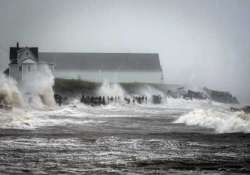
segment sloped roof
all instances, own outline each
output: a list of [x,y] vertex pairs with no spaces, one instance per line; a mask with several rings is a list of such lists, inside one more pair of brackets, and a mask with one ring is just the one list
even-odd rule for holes
[[97,71],[95,70],[116,71],[160,71],[162,70],[160,65],[159,54],[137,53],[60,53],[44,52],[40,52],[39,55],[39,60],[42,62],[52,63],[55,64],[55,70],[87,70],[92,71],[90,70]]
[[[17,62],[17,55],[18,51],[23,49],[26,47],[18,47],[20,48],[14,47],[10,47],[10,52],[9,57],[10,61],[12,64],[16,64]],[[35,57],[36,58],[38,58],[38,47],[29,47],[28,49],[30,50]]]

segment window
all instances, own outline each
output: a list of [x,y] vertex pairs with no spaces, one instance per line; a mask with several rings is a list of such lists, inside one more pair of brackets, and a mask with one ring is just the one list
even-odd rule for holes
[[19,66],[19,70],[21,73],[22,69],[22,66]]

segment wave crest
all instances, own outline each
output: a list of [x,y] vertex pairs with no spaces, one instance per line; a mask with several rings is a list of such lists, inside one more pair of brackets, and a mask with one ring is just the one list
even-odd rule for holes
[[242,112],[233,112],[224,110],[210,109],[194,109],[194,110],[190,112],[187,114],[181,116],[173,123],[184,123],[187,125],[195,125],[207,128],[211,128],[215,130],[216,132],[221,133],[225,133],[240,132],[249,133],[250,131],[250,115]]
[[21,94],[17,86],[17,83],[13,80],[9,78],[5,77],[5,75],[1,74],[0,75],[0,103],[2,103],[4,105],[10,106],[19,107],[23,106],[23,99]]

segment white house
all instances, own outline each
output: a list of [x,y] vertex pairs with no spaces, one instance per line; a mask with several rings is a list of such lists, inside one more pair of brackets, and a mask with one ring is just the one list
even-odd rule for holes
[[9,60],[10,58],[9,68],[5,70],[5,74],[7,74],[18,82],[22,81],[23,77],[28,74],[31,74],[45,66],[49,66],[51,69],[52,70],[54,69],[54,65],[52,64],[48,64],[45,62],[39,60],[38,53],[38,48],[36,47],[19,47],[19,43],[17,43],[16,47],[11,47],[10,49]]

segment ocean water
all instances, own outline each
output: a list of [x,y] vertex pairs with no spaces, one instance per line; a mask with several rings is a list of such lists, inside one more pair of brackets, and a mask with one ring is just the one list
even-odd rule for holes
[[162,105],[153,105],[149,104],[141,105],[112,104],[105,106],[92,107],[79,103],[77,99],[68,105],[48,109],[16,108],[10,111],[0,109],[0,174],[103,174],[185,174],[250,174],[250,116],[240,112],[230,112],[228,105],[221,104],[208,101],[192,101],[168,98]]

